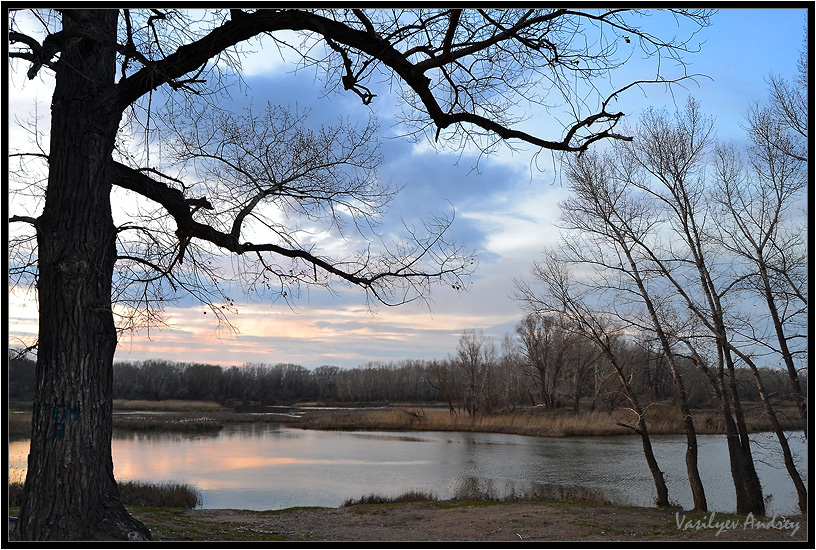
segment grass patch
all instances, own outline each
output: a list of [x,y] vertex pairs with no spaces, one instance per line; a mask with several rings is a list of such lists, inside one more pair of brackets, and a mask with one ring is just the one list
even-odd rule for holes
[[543,485],[528,493],[521,496],[518,500],[525,501],[560,502],[578,503],[593,506],[608,506],[612,504],[601,492],[574,486]]
[[[219,541],[243,542],[278,541],[292,540],[284,533],[252,526],[236,525],[190,517],[184,510],[164,508],[134,506],[128,508],[132,515],[144,523],[150,530],[155,540],[164,542],[181,541],[204,541],[208,542]],[[306,535],[295,538],[295,540],[310,540],[310,536]],[[247,514],[260,514],[260,512],[252,512],[246,511]]]
[[356,499],[346,499],[341,507],[348,507],[360,505],[375,505],[417,502],[432,502],[442,505],[458,506],[463,502],[473,505],[486,505],[498,503],[517,502],[554,502],[577,503],[592,506],[607,506],[612,504],[600,492],[577,487],[553,485],[541,485],[530,491],[523,493],[511,493],[502,497],[497,497],[494,491],[482,488],[472,487],[462,491],[458,491],[454,498],[448,501],[441,501],[432,493],[413,490],[394,497],[372,494]]
[[394,497],[388,497],[380,495],[371,494],[357,499],[348,499],[343,502],[342,507],[346,507],[360,505],[385,504],[390,504],[415,502],[438,501],[437,497],[433,494],[413,490]]

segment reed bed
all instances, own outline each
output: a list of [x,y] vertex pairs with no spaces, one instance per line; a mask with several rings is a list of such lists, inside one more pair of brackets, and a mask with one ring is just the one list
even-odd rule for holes
[[[631,428],[636,422],[636,415],[629,409],[619,409],[612,411],[586,411],[529,409],[517,412],[470,416],[464,413],[455,414],[443,409],[405,408],[367,410],[338,410],[307,415],[297,426],[310,429],[333,430],[461,431],[503,433],[542,437],[595,436],[626,435],[635,433]],[[677,407],[670,405],[653,405],[646,408],[647,426],[651,434],[675,434],[684,433],[681,415]],[[719,410],[699,410],[693,412],[696,431],[701,434],[724,434],[724,423]],[[771,423],[760,407],[746,407],[746,423],[750,431],[754,432],[771,430]],[[796,412],[780,407],[779,417],[785,429],[799,429]]]
[[[170,401],[152,402],[115,402],[114,428],[136,431],[174,431],[190,433],[216,433],[228,422],[284,422],[293,427],[323,430],[439,431],[456,431],[507,433],[539,437],[632,435],[637,416],[630,410],[623,407],[612,411],[600,410],[544,409],[539,407],[472,416],[462,412],[453,415],[447,408],[409,405],[380,408],[348,408],[324,409],[304,407],[292,415],[238,413],[214,403],[186,401]],[[648,405],[645,409],[648,431],[653,434],[684,434],[681,412],[675,405],[661,403]],[[692,412],[697,434],[721,434],[726,431],[719,409],[700,409]],[[773,426],[760,403],[744,403],[747,428],[752,432],[771,431]],[[10,410],[8,432],[9,437],[29,437],[31,428],[31,411]],[[798,410],[791,404],[778,404],[776,408],[779,421],[785,430],[801,430]]]
[[119,482],[118,485],[123,504],[128,506],[165,507],[192,509],[202,504],[202,496],[198,490],[187,485],[176,483],[162,483],[154,484],[137,481],[130,481],[126,482]]

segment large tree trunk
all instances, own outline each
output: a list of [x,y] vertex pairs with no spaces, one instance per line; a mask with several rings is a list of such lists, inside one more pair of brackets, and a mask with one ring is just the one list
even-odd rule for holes
[[729,374],[728,395],[731,400],[731,407],[734,414],[735,425],[739,438],[740,459],[742,472],[740,477],[745,488],[745,505],[744,510],[740,512],[738,503],[738,513],[752,513],[757,516],[765,515],[765,505],[760,481],[754,465],[750,444],[750,439],[736,385],[735,369],[729,350],[725,348],[724,353]]
[[746,454],[740,434],[732,412],[732,398],[729,389],[723,381],[720,373],[717,382],[719,386],[718,394],[725,424],[726,434],[732,477],[735,486],[737,514],[745,514],[764,515],[765,510],[760,485],[750,455],[746,456]]
[[729,456],[730,469],[735,490],[737,513],[744,514],[764,515],[764,502],[758,480],[755,485],[749,480],[751,471],[755,472],[752,462],[749,468],[746,462],[746,457],[732,411],[730,392],[729,388],[724,379],[724,360],[722,352],[718,358],[719,363],[716,375],[711,372],[693,348],[689,346],[694,362],[702,371],[711,384],[720,407],[724,422],[726,439]]
[[116,41],[117,10],[88,10],[64,16],[63,27],[67,34],[81,29],[84,36],[96,36],[99,41],[86,38],[65,41],[56,70],[56,86],[53,98],[48,188],[43,212],[38,221],[39,271],[38,290],[39,312],[39,341],[31,443],[23,501],[14,534],[16,539],[35,540],[150,539],[149,529],[129,516],[121,502],[114,477],[111,450],[112,422],[112,367],[117,338],[111,307],[111,282],[116,255],[115,234],[110,205],[112,152],[120,116],[112,102],[115,65],[114,52],[100,43]]

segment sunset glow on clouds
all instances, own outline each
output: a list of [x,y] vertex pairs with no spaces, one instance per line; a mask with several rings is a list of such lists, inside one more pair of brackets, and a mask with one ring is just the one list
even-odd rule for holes
[[166,314],[169,325],[178,328],[152,331],[154,341],[146,341],[143,335],[123,336],[116,355],[121,360],[159,358],[182,362],[210,362],[227,365],[288,362],[314,367],[322,365],[356,366],[371,361],[396,361],[402,359],[444,358],[454,350],[459,336],[464,328],[483,327],[489,330],[494,325],[517,322],[517,311],[490,313],[490,308],[482,308],[483,312],[430,313],[425,306],[411,304],[394,308],[379,307],[373,314],[364,306],[339,306],[335,308],[305,307],[294,313],[285,306],[252,304],[238,305],[238,313],[230,316],[235,332],[218,326],[200,307],[169,309]]
[[[380,230],[382,234],[400,233],[402,220],[411,225],[433,214],[456,211],[451,236],[476,252],[479,264],[467,293],[443,287],[433,288],[429,304],[417,302],[393,308],[375,305],[369,311],[362,290],[338,286],[336,296],[320,289],[307,291],[291,305],[235,294],[237,312],[229,317],[237,332],[219,326],[213,316],[186,300],[164,310],[169,327],[122,334],[117,352],[117,360],[160,359],[228,365],[287,362],[313,368],[324,364],[354,367],[373,361],[442,358],[454,353],[461,332],[468,329],[482,330],[498,344],[522,317],[521,309],[511,298],[514,278],[525,277],[541,250],[557,240],[558,202],[567,198],[550,157],[544,154],[531,169],[532,151],[511,153],[503,149],[494,157],[437,152],[426,144],[395,137],[392,114],[398,108],[386,89],[368,111],[352,93],[326,98],[308,70],[291,75],[290,66],[265,50],[247,57],[245,64],[249,95],[256,106],[270,102],[311,109],[318,122],[336,123],[339,115],[360,122],[371,113],[378,115],[383,136],[380,179],[405,188],[396,196]],[[631,92],[614,107],[629,113],[627,124],[634,125],[643,107],[682,105],[688,93],[700,99],[703,110],[716,116],[718,137],[738,140],[742,134],[739,123],[752,101],[762,101],[767,95],[767,76],[771,73],[788,79],[793,75],[804,35],[804,10],[726,9],[714,17],[712,27],[701,32],[702,53],[687,56],[690,72],[709,75],[670,93],[660,86]],[[37,80],[25,81],[23,74],[11,75],[9,110],[12,119],[32,117],[36,98],[43,131],[47,127],[52,79],[45,70]],[[37,333],[37,314],[34,296],[8,293],[8,345],[32,344]],[[340,257],[357,244],[333,240],[328,232],[313,234],[313,244]],[[12,199],[10,214],[37,215],[36,206]],[[26,136],[10,123],[9,138],[19,142]],[[233,99],[237,106],[244,98],[239,93]],[[541,134],[557,132],[541,128]],[[259,49],[257,42],[247,49]]]

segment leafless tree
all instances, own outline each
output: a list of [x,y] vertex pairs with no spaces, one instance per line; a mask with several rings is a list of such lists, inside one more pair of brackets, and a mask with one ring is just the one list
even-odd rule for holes
[[753,104],[749,112],[747,129],[753,142],[763,147],[769,147],[784,155],[801,162],[808,162],[808,140],[809,86],[807,36],[805,38],[798,62],[797,73],[792,82],[775,75],[769,76],[769,96],[766,104]]
[[[14,256],[16,274],[36,277],[39,308],[38,391],[35,400],[31,451],[22,507],[13,536],[22,539],[150,538],[150,532],[127,512],[119,500],[110,452],[112,361],[117,342],[114,301],[135,305],[119,322],[158,322],[160,318],[140,318],[144,311],[160,311],[165,288],[191,293],[220,313],[231,308],[230,292],[215,285],[225,274],[208,255],[213,252],[254,261],[248,274],[260,285],[272,281],[319,282],[328,277],[362,287],[375,298],[401,303],[427,291],[427,283],[456,281],[468,272],[469,260],[444,242],[445,220],[376,256],[365,251],[349,257],[327,257],[285,230],[257,242],[245,237],[250,226],[275,228],[262,205],[290,201],[309,209],[317,203],[315,187],[299,202],[291,182],[269,177],[259,181],[253,166],[238,165],[227,153],[247,150],[265,135],[260,128],[226,149],[212,149],[191,134],[175,135],[179,164],[215,154],[214,169],[241,176],[235,189],[220,197],[198,193],[191,174],[165,172],[170,160],[156,157],[151,145],[169,136],[152,102],[169,103],[170,112],[195,117],[217,106],[239,74],[242,47],[264,35],[277,47],[300,55],[299,66],[323,70],[330,87],[354,93],[367,105],[375,101],[375,82],[383,77],[403,102],[406,133],[459,147],[472,143],[487,153],[501,143],[526,144],[548,151],[580,151],[605,138],[624,138],[616,129],[624,113],[611,107],[627,90],[653,81],[662,85],[688,77],[682,56],[695,50],[694,31],[709,22],[709,10],[666,10],[665,14],[693,27],[687,38],[663,38],[642,26],[648,14],[636,10],[502,9],[273,9],[246,11],[241,9],[187,12],[176,10],[93,9],[33,10],[27,17],[39,29],[24,25],[24,12],[8,11],[9,58],[32,79],[45,70],[55,74],[47,148],[21,152],[40,162],[48,174],[28,189],[42,200],[42,208],[15,212],[10,221],[30,229],[29,237],[15,236],[15,244],[37,246]],[[605,78],[631,54],[654,58],[658,70],[617,90],[601,88]],[[133,203],[145,205],[138,224],[114,225],[111,196],[127,190]],[[532,135],[521,123],[528,113],[542,114],[544,120],[567,120],[554,136]],[[348,134],[339,133],[332,154],[350,161]],[[220,119],[209,128],[214,135],[229,135]],[[662,73],[668,59],[681,69],[677,75]],[[62,457],[77,457],[66,470]],[[303,155],[316,148],[304,141]],[[142,144],[126,138],[141,133]],[[132,282],[138,286],[118,287],[118,282]],[[254,114],[242,122],[252,127]]]
[[[716,386],[726,424],[738,510],[756,513],[765,512],[761,489],[754,466],[750,442],[736,385],[736,362],[741,361],[752,370],[767,414],[775,418],[775,411],[763,386],[752,351],[766,326],[779,327],[772,315],[747,317],[739,313],[745,306],[744,288],[754,286],[761,287],[772,311],[774,303],[770,284],[758,283],[769,265],[778,265],[774,259],[760,268],[763,250],[785,249],[789,255],[796,255],[796,250],[778,229],[780,215],[790,197],[790,189],[801,185],[791,167],[791,157],[774,148],[760,148],[767,154],[755,156],[768,173],[775,173],[776,184],[766,193],[756,193],[735,168],[734,157],[720,149],[713,178],[709,156],[714,146],[712,138],[713,122],[702,114],[698,103],[691,99],[684,109],[673,116],[651,110],[644,114],[634,141],[615,148],[624,152],[617,166],[635,167],[621,172],[621,179],[650,197],[672,242],[661,247],[652,246],[644,239],[636,239],[639,249],[650,261],[654,271],[669,284],[677,299],[675,310],[683,309],[693,317],[685,329],[672,328],[672,336],[687,345],[695,362]],[[804,488],[789,452],[787,440],[780,428],[777,432],[788,470],[800,494],[800,502],[805,503]],[[734,200],[741,220],[733,224],[720,206]],[[705,356],[717,358],[716,373],[712,373],[706,365]],[[744,240],[735,245],[731,239],[735,235]],[[761,338],[767,348],[770,341],[767,335]],[[742,230],[733,228],[741,223],[745,224]],[[769,154],[779,162],[769,161]]]
[[[661,303],[655,280],[660,273],[643,247],[651,246],[655,229],[661,225],[660,220],[646,198],[634,193],[628,183],[632,175],[625,173],[632,163],[623,163],[621,158],[613,154],[602,155],[590,153],[572,160],[568,170],[568,177],[573,195],[562,204],[562,225],[568,232],[565,248],[572,263],[593,265],[601,289],[615,295],[617,304],[611,311],[632,325],[655,335],[661,345],[661,350],[672,373],[687,439],[686,464],[693,496],[695,509],[707,510],[707,503],[698,468],[696,431],[686,397],[686,392],[670,338],[665,329]],[[645,307],[646,315],[640,313],[641,306]],[[647,317],[645,321],[637,320],[643,316]]]
[[627,329],[626,325],[590,304],[594,301],[593,288],[575,284],[567,262],[553,251],[548,251],[542,262],[534,262],[531,273],[540,290],[523,281],[516,282],[517,296],[525,309],[543,314],[560,314],[571,321],[571,330],[590,340],[613,370],[629,403],[629,408],[636,418],[634,425],[619,421],[620,425],[628,428],[640,436],[646,460],[655,484],[657,495],[655,502],[658,507],[669,507],[668,491],[664,476],[654,455],[644,409],[625,371],[625,363],[621,354],[621,340]]
[[498,361],[498,355],[493,341],[485,336],[482,331],[467,330],[461,335],[453,361],[458,373],[457,379],[461,386],[462,405],[469,416],[475,417],[479,411],[490,412],[494,404],[493,384],[496,384],[494,370]]
[[535,313],[525,315],[516,327],[516,333],[520,342],[520,347],[530,370],[530,374],[538,383],[542,404],[548,408],[555,408],[555,386],[560,380],[562,368],[565,364],[568,351],[564,335],[553,316],[541,316]]
[[772,76],[770,97],[766,106],[753,105],[748,118],[748,133],[752,142],[743,154],[735,145],[719,147],[716,157],[716,192],[714,196],[723,223],[716,230],[715,237],[723,247],[746,261],[745,288],[766,304],[774,336],[771,340],[763,334],[756,335],[757,327],[749,322],[744,325],[751,331],[746,337],[781,357],[795,392],[804,431],[807,436],[807,401],[798,374],[807,362],[807,268],[806,205],[799,210],[798,204],[805,205],[808,179],[807,150],[808,81],[807,76],[807,57],[803,50],[799,65],[799,73],[794,85]]
[[457,410],[453,402],[459,400],[458,386],[456,382],[455,371],[450,361],[444,360],[432,360],[428,367],[428,376],[427,381],[441,396],[447,405],[450,415],[457,415]]

